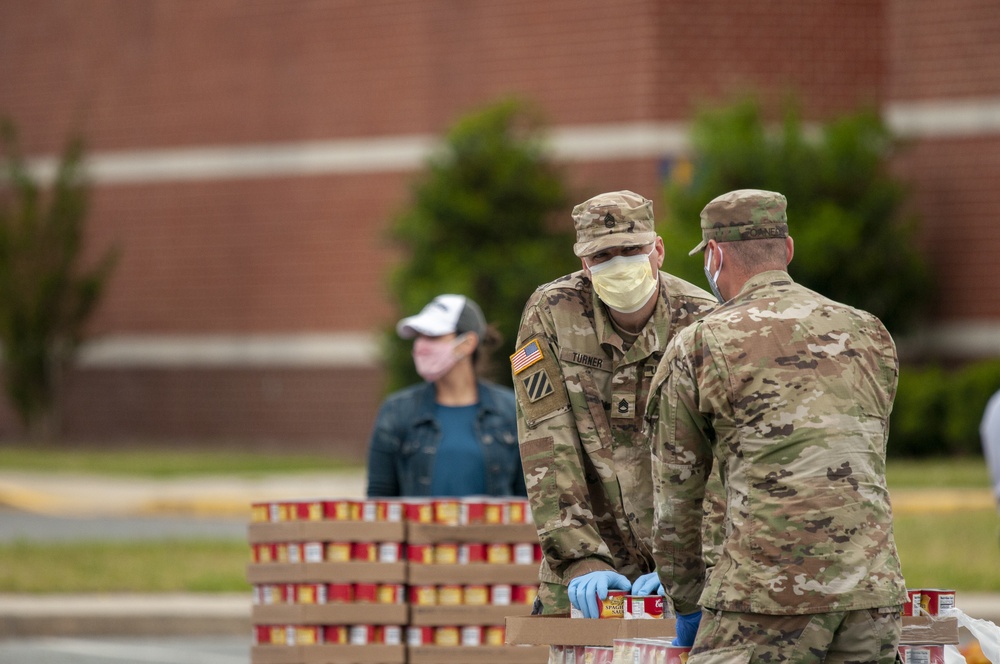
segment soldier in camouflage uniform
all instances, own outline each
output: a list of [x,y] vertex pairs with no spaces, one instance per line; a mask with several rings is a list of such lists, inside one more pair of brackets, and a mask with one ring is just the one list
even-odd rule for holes
[[667,343],[676,332],[711,310],[716,301],[705,291],[659,270],[663,260],[663,242],[655,233],[651,202],[631,191],[600,194],[572,210],[578,238],[573,251],[581,258],[583,269],[537,288],[523,311],[515,354],[511,358],[517,405],[518,434],[527,489],[543,552],[536,613],[569,613],[567,586],[573,579],[596,571],[616,571],[631,581],[648,573],[657,585],[651,547],[652,495],[649,446],[641,427],[650,381]]
[[[660,577],[677,613],[692,617],[678,621],[678,636],[693,624],[688,637],[695,642],[689,664],[724,662],[893,662],[901,630],[899,611],[907,596],[894,541],[891,508],[884,476],[889,417],[897,384],[898,362],[893,341],[881,322],[870,314],[830,300],[794,282],[785,270],[794,250],[787,229],[784,195],[760,190],[738,190],[713,199],[700,214],[703,240],[691,253],[705,250],[706,274],[716,295],[730,299],[712,313],[678,333],[668,348],[654,378],[647,414],[652,433],[655,514],[653,542]],[[698,552],[705,480],[714,464],[720,467],[728,499],[727,532],[720,558],[707,574]],[[699,604],[706,612],[698,628]]]

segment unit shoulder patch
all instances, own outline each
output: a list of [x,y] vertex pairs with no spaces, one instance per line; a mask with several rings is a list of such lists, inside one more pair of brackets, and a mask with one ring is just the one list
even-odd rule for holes
[[527,343],[511,356],[515,392],[525,423],[529,428],[533,428],[540,422],[570,409],[569,399],[559,364],[545,339],[537,336]]

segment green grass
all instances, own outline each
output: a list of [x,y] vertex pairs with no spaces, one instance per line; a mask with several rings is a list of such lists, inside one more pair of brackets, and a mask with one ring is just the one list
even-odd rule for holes
[[107,450],[56,448],[50,446],[0,445],[0,468],[6,470],[89,473],[124,476],[164,477],[218,475],[258,476],[274,473],[290,473],[314,471],[332,471],[361,468],[361,463],[314,455],[290,454],[286,455],[232,451],[169,450],[161,448],[134,448]]
[[248,544],[238,541],[181,541],[168,540],[156,542],[127,542],[17,543],[0,545],[0,592],[41,594],[48,593],[158,592],[249,592],[251,587],[246,580],[246,565],[250,557]]
[[[157,542],[77,542],[0,544],[0,592],[46,593],[81,592],[250,592],[245,577],[250,548],[245,541],[168,540]],[[963,591],[1000,591],[1000,517],[994,509],[971,509],[957,512],[897,515],[895,521],[896,541],[908,587],[945,587]],[[253,474],[358,468],[333,459],[248,453],[147,450],[103,452],[0,446],[0,469],[90,472],[117,475],[163,476],[225,474]],[[890,491],[948,488],[989,490],[989,475],[982,459],[906,460],[890,459],[887,472]]]

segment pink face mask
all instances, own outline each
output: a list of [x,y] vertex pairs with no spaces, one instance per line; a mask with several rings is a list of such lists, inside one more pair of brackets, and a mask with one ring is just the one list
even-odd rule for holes
[[461,335],[452,340],[438,340],[426,337],[419,337],[414,341],[413,350],[413,358],[417,372],[425,381],[435,382],[446,374],[461,360],[463,356],[454,354],[455,349],[464,339],[466,335]]

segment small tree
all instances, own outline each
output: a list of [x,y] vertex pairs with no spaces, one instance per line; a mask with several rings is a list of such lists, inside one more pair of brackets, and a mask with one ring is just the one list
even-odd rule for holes
[[19,151],[14,127],[6,120],[0,128],[0,146],[7,171],[0,176],[0,341],[2,345],[4,383],[8,397],[30,436],[39,437],[58,435],[59,391],[62,377],[82,341],[84,325],[96,306],[115,261],[116,252],[110,251],[90,270],[79,268],[88,202],[88,186],[84,179],[81,166],[83,151],[81,140],[72,140],[65,150],[52,188],[46,194],[29,171]]
[[[540,116],[520,102],[508,99],[463,118],[448,132],[443,150],[428,162],[426,171],[412,188],[413,204],[393,221],[391,237],[404,248],[405,259],[391,277],[391,290],[400,315],[415,314],[436,295],[449,292],[467,295],[480,305],[488,321],[495,324],[505,341],[490,359],[497,370],[491,378],[510,385],[509,371],[500,370],[508,364],[523,307],[534,288],[575,268],[570,227],[557,231],[556,213],[567,216],[566,197],[560,173],[543,156]],[[419,380],[413,368],[409,343],[399,339],[392,328],[386,335],[390,390]]]
[[905,332],[916,322],[931,297],[926,265],[915,247],[916,219],[904,215],[905,189],[889,172],[888,161],[894,147],[893,138],[876,113],[863,111],[822,124],[816,137],[807,131],[796,112],[788,111],[779,130],[768,131],[756,101],[745,101],[720,110],[704,112],[697,117],[692,128],[693,158],[680,164],[666,188],[667,216],[664,233],[668,251],[665,269],[700,284],[704,282],[701,259],[685,255],[700,240],[699,211],[713,198],[732,189],[751,188],[779,191],[788,199],[789,230],[795,241],[795,256],[789,271],[797,281],[827,296],[876,314],[892,332]]

